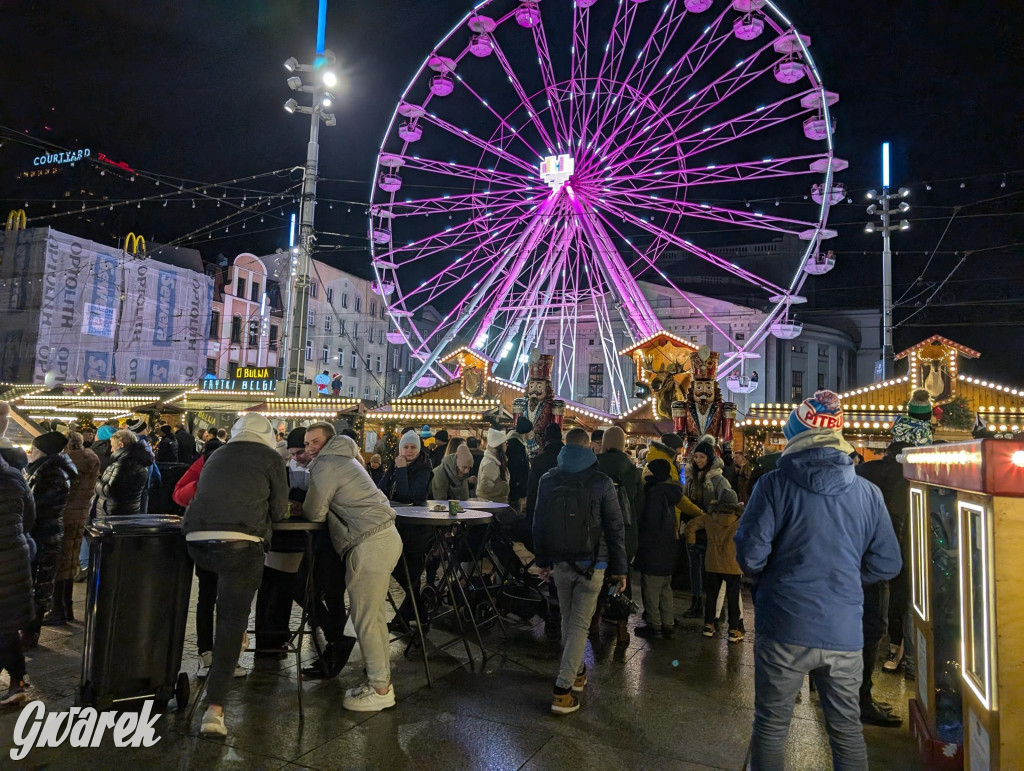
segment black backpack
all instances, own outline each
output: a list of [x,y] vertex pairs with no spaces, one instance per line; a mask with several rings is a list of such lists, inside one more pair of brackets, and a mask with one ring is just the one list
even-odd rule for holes
[[[596,560],[601,531],[600,517],[592,505],[591,490],[594,473],[568,475],[558,472],[550,496],[546,502],[546,515],[544,519],[544,538],[548,551],[556,561],[567,560],[580,572],[590,578]],[[590,566],[585,571],[577,568],[576,561],[590,560]]]

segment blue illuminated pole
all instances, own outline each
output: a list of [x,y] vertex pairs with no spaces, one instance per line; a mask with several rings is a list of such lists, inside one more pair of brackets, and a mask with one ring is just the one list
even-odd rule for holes
[[885,141],[882,145],[882,194],[883,250],[882,259],[883,281],[883,341],[882,360],[883,364],[882,381],[889,380],[893,375],[894,358],[893,335],[891,227],[890,216],[890,145]]

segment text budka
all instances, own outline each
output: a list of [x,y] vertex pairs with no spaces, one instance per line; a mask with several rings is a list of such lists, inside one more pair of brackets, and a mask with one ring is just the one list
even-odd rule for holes
[[66,742],[72,747],[99,747],[106,730],[110,729],[115,747],[151,747],[161,740],[154,733],[154,726],[160,715],[152,716],[153,701],[147,700],[139,713],[98,712],[95,708],[73,708],[64,712],[54,712],[47,715],[44,701],[37,700],[28,704],[19,716],[15,727],[13,739],[15,747],[10,750],[11,760],[23,760],[33,747],[59,747]]

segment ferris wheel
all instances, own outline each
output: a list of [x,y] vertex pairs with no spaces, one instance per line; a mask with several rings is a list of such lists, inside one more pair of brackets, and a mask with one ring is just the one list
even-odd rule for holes
[[[662,330],[657,313],[638,282],[650,280],[682,298],[726,341],[718,376],[736,375],[767,335],[795,338],[801,326],[789,315],[807,275],[828,272],[835,260],[822,244],[837,234],[826,226],[830,206],[846,194],[833,175],[848,165],[833,154],[835,93],[826,90],[809,52],[810,44],[775,4],[766,0],[484,0],[471,9],[430,51],[401,96],[382,141],[371,188],[368,235],[378,291],[395,326],[388,341],[409,346],[419,367],[406,391],[450,375],[440,360],[463,344],[495,359],[498,374],[523,381],[530,352],[544,340],[555,354],[555,391],[574,399],[579,375],[596,357],[609,375],[612,408],[627,409],[633,388],[617,342],[642,340]],[[762,323],[738,339],[685,284],[692,273],[737,285],[767,312]],[[787,234],[803,239],[798,254],[760,271],[716,250],[733,238],[768,240]],[[683,276],[665,266],[684,259]],[[594,349],[579,350],[584,329]],[[437,311],[426,324],[422,320],[429,307]]]

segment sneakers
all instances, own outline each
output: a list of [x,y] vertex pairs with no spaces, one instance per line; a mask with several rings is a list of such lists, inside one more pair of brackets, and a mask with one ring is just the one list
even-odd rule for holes
[[587,672],[585,666],[582,672],[578,674],[570,690],[575,693],[582,693],[587,683]]
[[200,731],[201,735],[205,735],[226,736],[227,734],[223,711],[215,712],[213,706],[208,706],[204,713]]
[[[208,677],[210,668],[213,660],[212,652],[208,651],[200,653],[201,665],[196,674],[197,678],[204,678]],[[239,665],[236,665],[233,675],[234,678],[246,677],[248,673],[246,669]]]
[[558,715],[563,715],[570,714],[580,709],[580,702],[571,689],[564,694],[554,693],[551,705],[551,713]]
[[0,706],[8,706],[24,704],[28,697],[27,690],[29,685],[22,679],[16,682],[12,681],[8,689],[0,700]]
[[744,638],[744,632],[739,629],[730,629],[728,632],[728,641],[731,643],[737,643],[741,642]]
[[709,638],[714,637],[716,633],[716,629],[715,625],[711,624],[706,624],[703,626],[702,635]]
[[380,694],[367,683],[360,687],[346,690],[342,705],[346,710],[361,712],[378,712],[395,706],[395,694],[393,685],[389,685],[386,694]]
[[899,646],[889,645],[889,651],[887,659],[882,665],[882,671],[890,673],[896,673],[903,658],[904,648],[902,641]]

